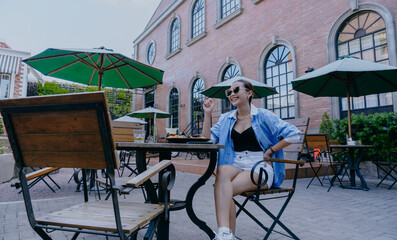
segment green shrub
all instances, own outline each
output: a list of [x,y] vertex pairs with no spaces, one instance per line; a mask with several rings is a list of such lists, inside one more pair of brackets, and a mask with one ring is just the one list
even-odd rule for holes
[[[113,115],[117,118],[125,115],[131,111],[132,103],[132,94],[131,90],[106,88],[102,89],[107,95],[109,109]],[[97,86],[84,86],[76,84],[60,83],[54,81],[52,82],[45,82],[43,86],[41,83],[37,84],[37,88],[33,89],[36,91],[32,91],[33,94],[42,95],[47,95],[62,94],[78,92],[92,92],[97,91]]]
[[45,82],[44,85],[40,83],[38,84],[37,89],[37,94],[40,95],[49,95],[62,94],[68,93],[72,92],[68,90],[63,88],[58,84],[60,83],[52,82]]
[[[352,114],[351,118],[352,124],[352,140],[361,140],[362,144],[369,145],[374,145],[375,149],[370,149],[366,151],[365,158],[367,160],[372,160],[379,156],[381,159],[386,160],[388,151],[397,151],[397,114],[391,113],[377,113],[368,115],[360,114]],[[347,118],[339,120],[333,120],[329,131],[331,140],[332,139],[338,140],[342,144],[346,144],[346,136],[348,132],[348,127]],[[322,118],[322,125],[326,126],[328,127],[323,129],[328,129],[330,125],[326,118]]]
[[327,112],[324,112],[324,113],[321,119],[322,121],[320,125],[319,133],[326,133],[330,136],[334,133],[334,129],[332,121],[331,121],[329,116]]

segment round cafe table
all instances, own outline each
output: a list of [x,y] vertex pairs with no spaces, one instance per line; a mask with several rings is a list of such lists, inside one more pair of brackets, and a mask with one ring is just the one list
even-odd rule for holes
[[[342,187],[350,189],[356,189],[368,191],[369,189],[366,182],[364,177],[361,173],[359,167],[359,165],[361,161],[363,156],[364,150],[371,148],[375,148],[374,147],[373,145],[330,145],[330,150],[337,148],[347,149],[349,153],[349,165],[343,169],[348,170],[350,170],[350,185],[345,185]],[[356,186],[355,176],[357,172],[358,177],[360,178],[361,184],[360,186]],[[355,150],[359,150],[358,151],[357,155]]]

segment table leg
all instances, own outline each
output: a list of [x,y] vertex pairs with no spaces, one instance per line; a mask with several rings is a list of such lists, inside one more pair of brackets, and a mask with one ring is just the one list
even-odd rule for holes
[[363,156],[363,150],[361,149],[359,149],[358,158],[356,162],[355,168],[358,176],[359,176],[361,183],[361,184],[360,188],[364,190],[369,190],[369,189],[365,180],[363,176],[360,171],[359,166],[360,163]]
[[[162,240],[168,240],[169,238],[169,230],[170,218],[170,214],[168,214],[168,219],[164,219],[164,215],[161,216],[160,219],[158,227],[157,235],[157,239]],[[163,191],[168,191],[161,188],[161,181],[163,173],[161,172],[160,171],[158,180],[159,184],[159,199],[161,203],[164,198],[165,192]],[[159,155],[159,161],[166,160],[166,159],[171,160],[171,152],[167,151],[168,152],[160,152]],[[168,194],[167,198],[169,203],[170,201],[170,194]]]
[[[359,169],[359,165],[363,156],[363,150],[361,149],[359,149],[359,151],[357,159],[354,158],[354,150],[352,147],[350,150],[349,148],[350,162],[349,160],[350,177],[350,181],[351,185],[349,186],[344,186],[345,188],[354,189],[359,189],[368,191],[369,189],[365,180]],[[361,182],[361,186],[356,186],[355,178],[355,174],[356,172],[359,177]]]
[[195,213],[193,207],[193,199],[196,192],[201,186],[205,185],[206,182],[212,174],[215,168],[217,160],[217,152],[213,151],[211,152],[210,153],[210,162],[208,167],[206,171],[197,181],[197,182],[192,185],[187,194],[186,199],[186,210],[188,215],[192,222],[205,232],[206,232],[210,239],[213,239],[215,236],[212,230],[208,227],[206,223],[198,218]]

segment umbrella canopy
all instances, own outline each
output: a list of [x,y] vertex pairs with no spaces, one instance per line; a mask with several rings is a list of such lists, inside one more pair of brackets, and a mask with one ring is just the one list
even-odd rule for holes
[[160,118],[167,118],[171,116],[171,114],[167,112],[162,111],[156,108],[150,107],[149,107],[130,113],[126,115],[130,117],[145,118],[155,118],[153,117]]
[[335,97],[347,97],[348,111],[348,124],[349,138],[351,138],[351,127],[350,98],[351,96],[355,97],[373,94],[397,91],[397,67],[390,66],[367,61],[352,57],[343,57],[336,61],[307,74],[292,81],[293,89],[300,92],[316,97],[324,96]]
[[155,123],[156,122],[156,118],[167,118],[171,116],[171,114],[152,107],[147,107],[149,108],[142,109],[126,115],[130,117],[145,118],[154,118],[154,127],[153,132],[154,130],[153,136],[155,140],[156,138],[156,129],[157,127]]
[[162,83],[163,71],[141,63],[127,57],[112,50],[103,47],[95,49],[60,49],[50,48],[37,55],[31,57],[23,61],[45,75],[75,82],[88,85],[97,85],[99,90],[103,87],[110,87],[130,89],[155,85]]
[[272,95],[278,93],[275,88],[260,82],[245,77],[239,76],[237,76],[227,80],[219,83],[213,86],[202,92],[203,95],[213,98],[227,99],[226,94],[225,96],[225,91],[230,88],[233,83],[238,80],[244,80],[248,81],[253,85],[254,89],[254,98],[261,98]]
[[125,116],[115,119],[114,121],[128,122],[137,123],[142,124],[140,125],[147,124],[147,122],[134,117],[130,117],[126,115]]

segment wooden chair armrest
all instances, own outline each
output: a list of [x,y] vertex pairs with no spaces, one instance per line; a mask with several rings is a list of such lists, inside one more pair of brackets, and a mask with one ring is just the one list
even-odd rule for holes
[[126,186],[129,187],[137,187],[139,186],[150,178],[157,173],[171,165],[171,160],[165,160],[161,161],[147,170],[141,173],[137,176],[127,181]]
[[286,159],[269,158],[268,158],[265,158],[263,159],[268,161],[275,162],[279,162],[284,163],[297,164],[301,165],[305,164],[305,161],[292,160]]
[[47,167],[45,168],[39,169],[30,173],[26,174],[26,179],[29,180],[39,177],[43,175],[48,174],[61,168],[53,167]]

